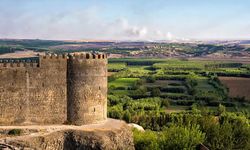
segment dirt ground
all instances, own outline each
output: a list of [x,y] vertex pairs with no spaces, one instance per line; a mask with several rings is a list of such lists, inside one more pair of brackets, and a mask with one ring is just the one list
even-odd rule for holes
[[248,100],[250,100],[250,78],[233,77],[219,77],[220,81],[229,88],[229,96],[234,97],[244,97]]
[[[97,124],[93,124],[80,126],[68,125],[38,125],[16,126],[0,126],[0,150],[17,150],[22,149],[29,150],[42,149],[46,150],[73,149],[89,149],[90,146],[93,149],[103,149],[107,150],[112,149],[123,149],[134,150],[132,132],[129,127],[124,121],[112,119],[108,119],[104,121]],[[12,130],[19,131],[19,134],[9,134]]]

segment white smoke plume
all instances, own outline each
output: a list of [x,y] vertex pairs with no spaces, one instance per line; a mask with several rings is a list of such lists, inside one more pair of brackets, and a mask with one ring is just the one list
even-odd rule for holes
[[149,26],[131,23],[125,18],[119,18],[115,20],[110,20],[108,21],[100,17],[99,14],[101,13],[98,7],[91,7],[85,10],[76,10],[61,12],[55,12],[51,14],[38,16],[38,14],[33,14],[29,12],[18,10],[14,13],[6,8],[0,8],[0,38],[29,38],[50,39],[63,40],[67,39],[74,40],[88,39],[117,40],[160,40],[168,40],[173,38],[172,34],[168,32],[164,33],[158,29],[155,29]]

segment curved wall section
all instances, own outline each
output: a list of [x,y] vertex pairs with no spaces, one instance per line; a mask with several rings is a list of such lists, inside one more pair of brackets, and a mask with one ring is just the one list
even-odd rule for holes
[[68,99],[67,97],[68,102],[67,117],[69,124],[79,125],[95,123],[106,120],[107,116],[107,60],[105,55],[96,55],[88,54],[82,55],[69,55],[68,62],[67,71],[68,69],[67,76],[67,91]]

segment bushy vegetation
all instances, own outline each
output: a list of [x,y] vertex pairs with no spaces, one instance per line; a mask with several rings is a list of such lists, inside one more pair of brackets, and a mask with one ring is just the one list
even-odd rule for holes
[[135,145],[137,149],[149,149],[153,147],[157,149],[185,149],[183,148],[193,149],[197,146],[202,143],[212,149],[248,149],[249,147],[250,133],[249,114],[227,112],[225,106],[219,105],[216,110],[210,110],[206,108],[195,105],[191,106],[190,109],[184,112],[176,113],[165,113],[164,109],[169,107],[168,100],[163,100],[159,98],[147,98],[134,100],[126,96],[113,96],[109,96],[109,117],[120,119],[130,122],[137,123],[147,129],[145,132],[134,130]]
[[12,135],[17,136],[21,135],[22,130],[20,129],[13,129],[9,131],[8,130],[8,135]]
[[109,62],[115,65],[125,63],[126,69],[122,69],[110,76],[108,102],[108,116],[112,118],[122,119],[129,123],[135,123],[140,125],[147,131],[143,132],[134,130],[135,149],[196,149],[201,143],[211,149],[249,149],[250,129],[249,118],[250,120],[250,101],[228,97],[228,90],[219,80],[218,75],[224,71],[227,75],[239,73],[245,76],[249,76],[248,66],[236,63],[232,63],[197,61],[179,60],[175,59],[171,60],[157,59],[116,59]]
[[134,136],[135,148],[141,150],[153,150],[151,149],[158,150],[164,150],[169,149],[174,150],[178,150],[186,148],[191,149],[195,149],[199,144],[204,142],[205,140],[205,134],[200,131],[198,127],[191,127],[171,126],[173,127],[165,128],[163,131],[159,132],[152,131],[150,130],[146,130],[145,132],[137,131],[135,128],[134,132]]

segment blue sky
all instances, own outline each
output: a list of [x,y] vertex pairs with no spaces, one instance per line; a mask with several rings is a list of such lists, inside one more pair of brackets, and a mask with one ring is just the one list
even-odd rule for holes
[[0,0],[0,38],[36,38],[43,39],[74,40],[88,39],[105,40],[164,40],[187,39],[199,39],[203,40],[210,39],[249,39],[250,35],[250,0]]

